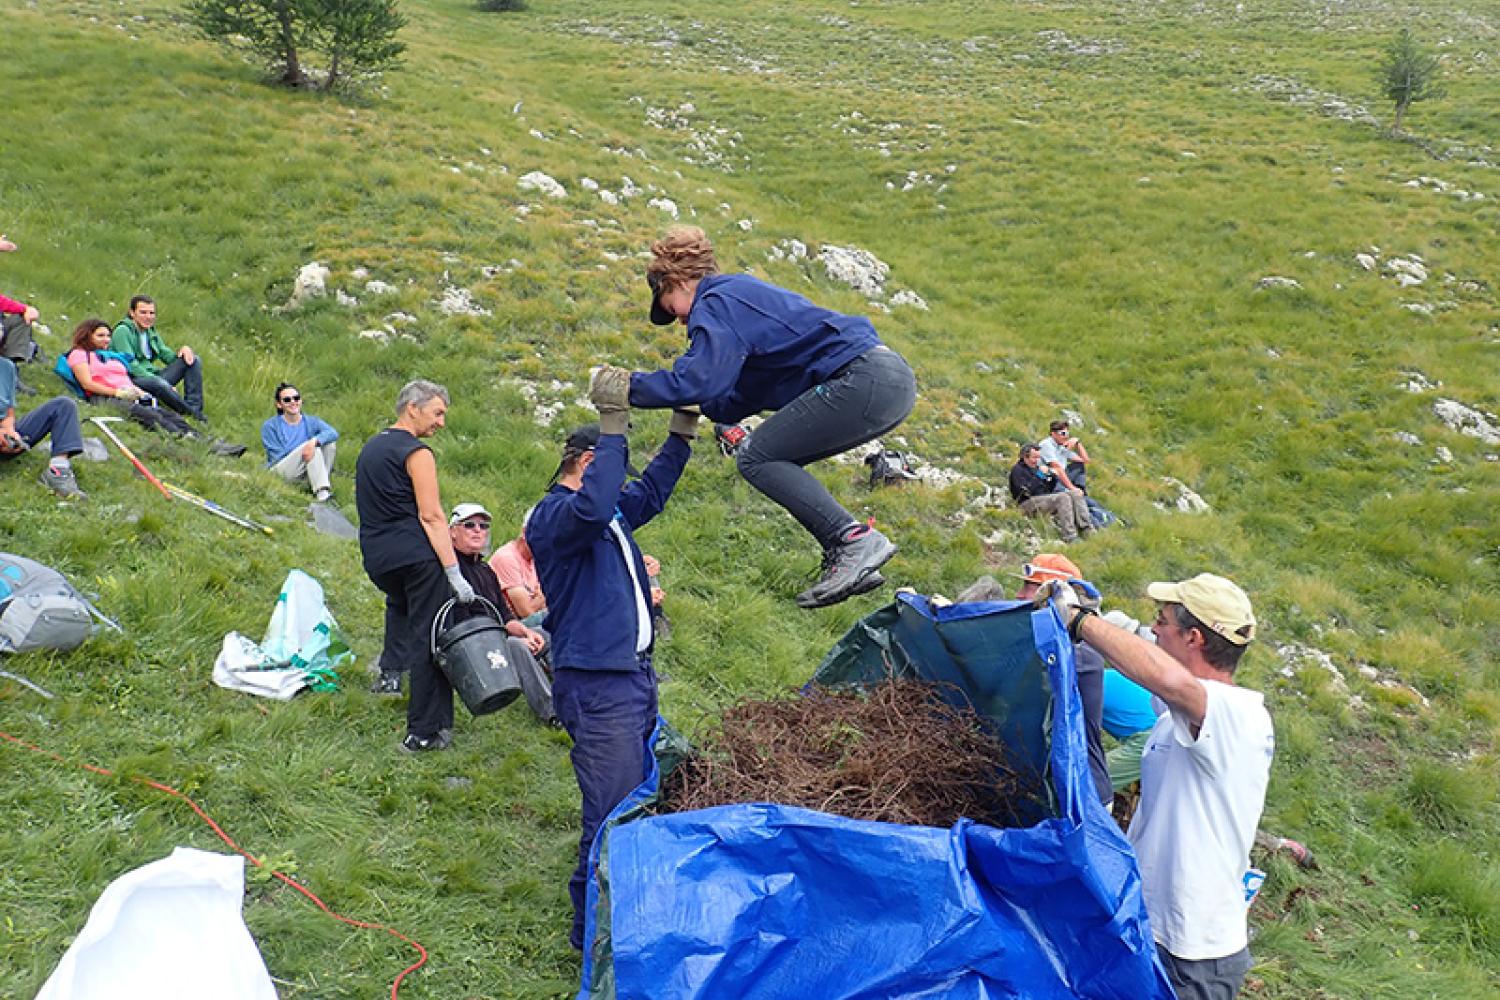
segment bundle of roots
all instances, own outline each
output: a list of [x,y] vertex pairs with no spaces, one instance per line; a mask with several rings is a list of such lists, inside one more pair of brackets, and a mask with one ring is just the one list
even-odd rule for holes
[[743,700],[725,712],[719,725],[701,741],[698,750],[668,776],[662,789],[666,808],[676,812],[740,802],[769,802],[806,807],[857,819],[930,826],[949,826],[963,816],[997,826],[1018,826],[1020,814],[1031,812],[1040,783],[1016,774],[1005,765],[1005,749],[973,710],[944,702],[939,687],[919,680],[886,681],[867,689],[815,689],[804,696],[781,700]]

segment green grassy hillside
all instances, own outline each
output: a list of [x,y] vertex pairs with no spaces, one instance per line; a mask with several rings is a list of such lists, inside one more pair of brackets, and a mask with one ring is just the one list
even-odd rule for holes
[[[467,0],[407,0],[407,68],[346,98],[266,88],[258,69],[196,38],[168,0],[0,0],[9,50],[0,62],[7,139],[0,157],[0,226],[22,249],[0,258],[0,292],[39,306],[51,354],[85,316],[117,320],[134,292],[154,295],[164,336],[204,354],[215,430],[251,444],[284,377],[345,436],[334,486],[349,505],[357,443],[389,422],[396,389],[410,377],[438,379],[454,394],[449,426],[434,440],[445,502],[481,500],[511,529],[543,489],[594,362],[655,366],[677,354],[681,331],[646,324],[640,254],[676,214],[709,230],[725,267],[752,271],[844,311],[864,312],[917,369],[923,395],[898,442],[935,469],[934,483],[871,493],[856,462],[819,469],[837,494],[900,541],[893,582],[951,595],[981,572],[1005,572],[1048,540],[1014,510],[986,503],[1024,441],[1070,410],[1095,460],[1091,490],[1128,522],[1068,550],[1115,605],[1146,614],[1145,583],[1213,569],[1245,585],[1265,626],[1241,676],[1270,696],[1279,744],[1264,827],[1310,844],[1324,868],[1304,873],[1275,858],[1252,916],[1258,958],[1247,994],[1274,998],[1488,997],[1500,986],[1500,657],[1500,445],[1448,427],[1438,401],[1499,412],[1500,14],[1477,0],[1031,2],[534,0],[524,14],[482,14]],[[414,760],[396,754],[405,706],[366,694],[362,670],[380,648],[381,599],[360,571],[356,548],[304,527],[305,494],[267,478],[251,456],[230,462],[134,431],[129,441],[158,473],[277,528],[269,540],[159,497],[118,460],[79,467],[87,504],[56,504],[36,483],[36,456],[0,469],[0,547],[52,561],[127,626],[65,657],[26,656],[2,664],[57,693],[55,702],[0,681],[0,729],[64,755],[184,787],[240,840],[355,917],[388,922],[431,948],[432,962],[402,987],[404,998],[565,997],[579,974],[565,937],[578,805],[565,740],[516,710],[459,723],[455,750]],[[790,602],[818,564],[802,533],[702,441],[669,511],[641,540],[663,562],[675,632],[661,654],[663,712],[689,731],[733,698],[801,683],[835,639],[882,595],[807,614]],[[109,880],[182,844],[218,845],[183,806],[0,744],[0,998],[33,996]],[[317,576],[358,655],[342,693],[266,704],[212,687],[208,673],[225,631],[260,635],[283,576],[295,566]],[[284,997],[379,996],[410,958],[399,942],[329,922],[288,889],[255,882],[245,913]],[[1389,138],[1371,67],[1400,24],[1443,53],[1448,96],[1412,108],[1408,141]],[[891,268],[879,295],[861,295],[788,246],[863,248]],[[328,296],[283,311],[299,267],[328,265]],[[484,315],[446,315],[438,306],[448,288],[466,291]],[[654,446],[666,418],[642,414],[632,439]],[[535,170],[564,185],[554,199],[518,183]],[[1183,487],[1212,509],[1180,512]]]

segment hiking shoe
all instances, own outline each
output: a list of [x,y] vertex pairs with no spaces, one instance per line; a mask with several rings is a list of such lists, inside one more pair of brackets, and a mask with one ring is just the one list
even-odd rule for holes
[[210,450],[213,454],[225,457],[238,457],[246,451],[246,446],[242,444],[236,444],[217,439],[210,444]]
[[796,599],[798,606],[809,609],[829,606],[840,602],[855,594],[861,585],[896,553],[898,547],[878,530],[869,527],[855,538],[840,543],[825,555],[824,570],[818,582],[812,587],[798,595]]
[[49,465],[43,469],[39,477],[39,481],[56,495],[65,499],[87,499],[87,495],[78,486],[75,476],[71,469],[63,468],[55,468]]
[[877,569],[864,577],[850,592],[849,597],[858,596],[873,591],[884,585],[887,581]]
[[436,734],[427,738],[420,738],[409,732],[398,746],[403,752],[412,753],[446,750],[451,746],[451,735],[447,735],[449,731],[441,730]]
[[400,672],[382,672],[372,684],[370,689],[374,694],[393,696],[399,696],[401,692],[401,682],[402,676]]

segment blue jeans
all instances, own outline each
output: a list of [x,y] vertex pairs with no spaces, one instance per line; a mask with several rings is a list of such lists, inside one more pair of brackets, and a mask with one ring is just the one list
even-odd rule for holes
[[901,423],[910,413],[917,397],[914,373],[900,355],[887,348],[877,347],[846,365],[830,379],[804,392],[759,425],[735,454],[739,471],[751,485],[792,514],[826,551],[836,545],[840,534],[855,520],[803,466],[842,453],[880,436]]
[[552,697],[555,712],[574,742],[570,757],[582,797],[581,829],[577,866],[570,879],[569,890],[574,912],[569,940],[573,947],[582,951],[589,870],[589,858],[597,832],[608,814],[646,777],[648,744],[657,716],[657,679],[648,656],[642,656],[641,669],[629,671],[588,670],[559,667],[554,672]]
[[60,396],[47,401],[15,421],[16,431],[32,448],[46,437],[51,436],[51,455],[73,455],[83,451],[83,445],[76,402],[71,398]]
[[[203,419],[204,415],[203,404],[202,362],[196,358],[190,366],[179,357],[153,376],[131,376],[133,383],[148,392],[171,409],[181,414]],[[181,381],[184,391],[179,395],[173,387]]]

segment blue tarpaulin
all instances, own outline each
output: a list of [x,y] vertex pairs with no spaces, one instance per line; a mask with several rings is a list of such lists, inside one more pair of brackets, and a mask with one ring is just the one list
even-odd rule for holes
[[[656,817],[641,807],[655,800],[660,772],[654,759],[646,781],[615,811],[597,842],[581,1000],[759,1000],[812,997],[818,1000],[1052,998],[1142,999],[1174,996],[1155,955],[1134,854],[1092,792],[1071,648],[1054,611],[1011,602],[935,607],[918,595],[905,596],[857,624],[829,655],[813,679],[819,683],[870,682],[894,676],[947,682],[993,724],[1007,747],[1011,769],[1040,776],[1046,791],[1034,804],[1035,822],[1023,828],[1000,829],[964,819],[947,829],[857,821],[810,810],[769,804],[742,804]],[[684,748],[663,722],[656,736],[656,757],[669,769]]]

